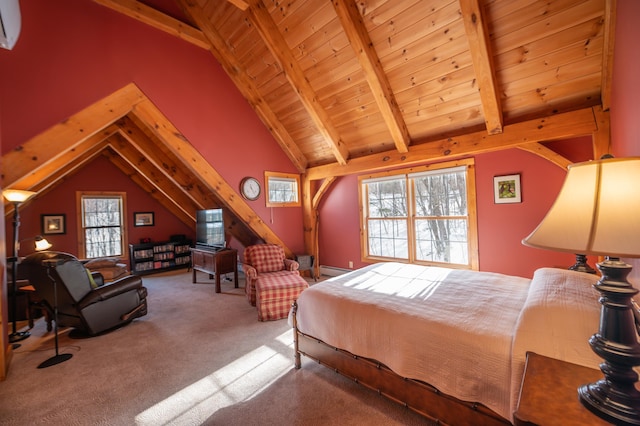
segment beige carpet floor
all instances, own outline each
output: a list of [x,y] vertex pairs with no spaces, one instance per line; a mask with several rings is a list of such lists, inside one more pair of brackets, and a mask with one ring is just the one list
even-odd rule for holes
[[60,352],[74,355],[67,361],[45,369],[37,369],[38,364],[55,354],[53,334],[47,331],[43,320],[38,320],[29,337],[14,352],[7,379],[0,383],[0,424],[5,425],[301,425],[424,425],[430,422],[410,411],[304,357],[302,370],[293,368],[293,336],[286,320],[258,322],[256,309],[248,304],[244,295],[244,280],[236,290],[231,282],[225,281],[218,295],[205,274],[198,274],[198,284],[191,284],[191,273],[182,270],[142,277],[148,290],[149,314],[126,326],[96,337],[81,339],[73,339],[68,329],[60,330],[59,338]]

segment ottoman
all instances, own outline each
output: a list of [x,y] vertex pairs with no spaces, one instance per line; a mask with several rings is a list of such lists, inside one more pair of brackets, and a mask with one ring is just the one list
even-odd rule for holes
[[309,286],[305,279],[299,275],[290,275],[285,275],[267,276],[259,277],[256,283],[256,306],[258,310],[258,317],[259,321],[276,320],[286,318],[294,301],[296,300],[301,292]]

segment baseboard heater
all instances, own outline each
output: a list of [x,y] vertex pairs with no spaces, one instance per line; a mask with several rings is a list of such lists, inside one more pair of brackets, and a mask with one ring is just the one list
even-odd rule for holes
[[352,271],[349,269],[347,269],[335,267],[330,266],[320,265],[320,275],[331,276],[338,276]]

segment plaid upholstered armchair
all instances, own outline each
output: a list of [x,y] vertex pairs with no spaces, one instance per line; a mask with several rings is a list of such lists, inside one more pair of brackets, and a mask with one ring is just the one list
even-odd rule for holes
[[248,301],[254,306],[256,305],[256,282],[261,277],[272,276],[295,275],[299,276],[299,263],[285,257],[284,249],[281,246],[273,244],[259,244],[246,247],[244,253],[244,261],[242,265],[246,281],[245,290]]

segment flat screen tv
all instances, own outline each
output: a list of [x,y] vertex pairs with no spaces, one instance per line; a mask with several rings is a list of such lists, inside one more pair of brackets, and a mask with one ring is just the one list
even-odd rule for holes
[[216,250],[224,248],[226,244],[225,239],[225,230],[223,216],[223,211],[221,208],[201,210],[196,212],[196,246],[200,248],[208,248],[214,250]]

